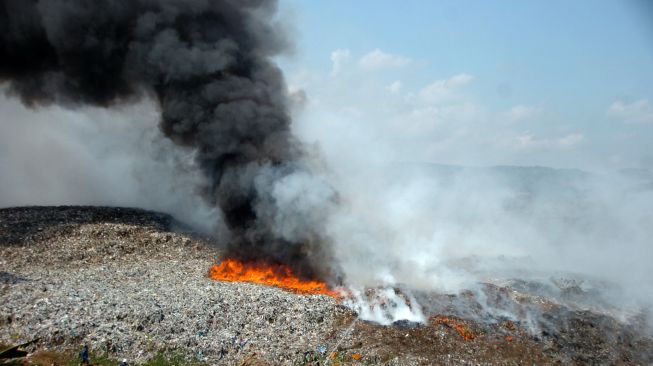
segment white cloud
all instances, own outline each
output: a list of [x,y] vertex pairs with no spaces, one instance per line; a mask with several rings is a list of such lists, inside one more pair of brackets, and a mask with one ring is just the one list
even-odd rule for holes
[[531,118],[539,112],[539,108],[521,105],[514,106],[504,114],[505,118],[506,119],[511,122],[517,122],[527,120]]
[[430,103],[440,102],[451,98],[454,94],[456,90],[470,83],[474,80],[473,76],[465,73],[461,73],[450,78],[449,79],[439,80],[432,83],[423,88],[419,93],[420,98],[424,101]]
[[525,133],[515,137],[513,143],[513,147],[519,150],[548,149],[570,149],[576,147],[581,144],[586,140],[584,135],[579,133],[573,133],[557,138],[548,139],[546,138],[539,139],[529,133]]
[[349,60],[351,55],[350,50],[346,49],[337,49],[331,53],[330,57],[332,62],[332,66],[331,75],[333,77],[338,75],[342,70],[344,66]]
[[402,82],[398,80],[396,81],[386,87],[387,90],[394,94],[396,94],[400,92],[403,86]]
[[621,120],[626,123],[647,124],[653,123],[653,107],[647,99],[641,99],[630,103],[618,100],[611,104],[608,110],[608,114],[613,117]]
[[[317,142],[325,153],[344,157],[355,155],[361,145],[367,146],[367,151],[379,161],[424,161],[465,165],[491,165],[500,164],[569,167],[584,164],[597,145],[594,131],[560,120],[560,116],[545,109],[542,104],[535,102],[529,104],[516,102],[497,110],[469,94],[475,84],[484,82],[466,70],[437,79],[416,81],[403,77],[408,68],[400,70],[390,79],[379,79],[377,73],[357,72],[359,57],[352,51],[334,52],[333,60],[349,59],[340,72],[348,77],[314,77],[309,79],[309,83],[301,85],[310,97],[310,102],[294,124],[302,138],[310,142]],[[602,159],[597,165],[604,164],[607,159]],[[336,120],[340,127],[335,128]]]
[[581,144],[585,141],[585,135],[578,133],[573,133],[565,136],[556,140],[554,140],[555,146],[563,148],[571,148],[577,146]]
[[359,61],[359,66],[365,69],[374,70],[397,68],[404,66],[408,64],[412,61],[411,59],[400,55],[394,54],[385,53],[379,49],[376,49],[363,56]]
[[461,103],[457,104],[442,106],[415,106],[407,107],[405,111],[398,112],[389,125],[392,138],[398,137],[408,139],[422,139],[426,138],[439,140],[453,134],[457,134],[461,129],[466,130],[468,121],[483,120],[482,112],[478,107],[471,103]]

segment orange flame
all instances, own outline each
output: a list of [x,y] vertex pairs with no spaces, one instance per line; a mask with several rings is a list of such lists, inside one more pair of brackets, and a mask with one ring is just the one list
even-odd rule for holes
[[208,274],[210,278],[220,281],[257,283],[277,287],[297,293],[306,295],[321,294],[339,298],[339,293],[329,288],[326,283],[314,280],[303,280],[297,277],[289,267],[285,265],[273,265],[262,262],[244,263],[234,259],[226,259],[219,264],[215,265],[210,268]]
[[438,315],[440,316],[431,317],[431,321],[437,324],[442,324],[450,328],[455,329],[464,340],[468,341],[475,340],[476,336],[467,325],[456,319],[449,317]]

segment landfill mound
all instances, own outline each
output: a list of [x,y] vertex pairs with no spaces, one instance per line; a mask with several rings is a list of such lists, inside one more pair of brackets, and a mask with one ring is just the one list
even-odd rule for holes
[[[536,334],[522,324],[506,320],[489,322],[447,314],[431,314],[426,325],[400,321],[390,327],[357,320],[356,314],[332,297],[323,295],[300,295],[276,288],[247,283],[214,281],[207,276],[208,268],[220,260],[220,251],[210,238],[193,233],[166,214],[126,208],[64,206],[60,207],[25,207],[0,209],[0,343],[7,345],[38,339],[28,350],[35,351],[50,350],[73,351],[86,344],[96,353],[141,362],[163,352],[185,355],[189,363],[260,365],[351,364],[418,365],[445,364],[570,364],[647,364],[653,362],[653,343],[644,330],[602,314],[558,308],[551,310],[564,316],[549,318],[549,326]],[[455,305],[459,296],[433,294]]]

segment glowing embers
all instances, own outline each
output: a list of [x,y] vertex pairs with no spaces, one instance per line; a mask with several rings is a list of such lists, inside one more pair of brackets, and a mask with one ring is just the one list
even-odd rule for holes
[[440,316],[431,317],[430,320],[433,324],[441,324],[447,326],[448,328],[455,329],[458,333],[464,340],[469,341],[474,340],[476,337],[475,333],[464,323],[460,320],[455,318],[443,316],[439,315]]
[[214,265],[210,268],[208,274],[210,278],[220,281],[257,283],[280,288],[300,294],[309,295],[318,294],[327,295],[333,297],[339,297],[339,293],[329,288],[326,283],[320,281],[310,280],[305,280],[298,278],[288,266],[282,265],[273,265],[263,262],[256,262],[246,263],[233,259],[225,259],[220,264]]

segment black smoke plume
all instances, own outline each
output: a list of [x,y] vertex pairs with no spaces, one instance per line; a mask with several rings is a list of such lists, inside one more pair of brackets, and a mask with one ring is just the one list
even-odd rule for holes
[[200,167],[210,183],[205,189],[206,200],[221,208],[230,231],[229,248],[232,255],[249,259],[263,258],[292,265],[304,275],[314,275],[313,268],[306,260],[307,246],[315,245],[315,235],[307,233],[304,240],[293,242],[273,234],[272,221],[258,214],[271,209],[259,207],[274,200],[262,198],[255,185],[262,167],[277,167],[275,175],[282,176],[297,169],[302,148],[291,135],[286,90],[282,74],[270,58],[287,49],[289,43],[275,21],[276,1],[266,0],[0,0],[0,82],[8,84],[8,93],[21,99],[24,104],[35,107],[52,103],[70,107],[89,105],[109,107],[118,103],[130,102],[146,96],[157,100],[161,111],[160,129],[175,143],[196,149]]

